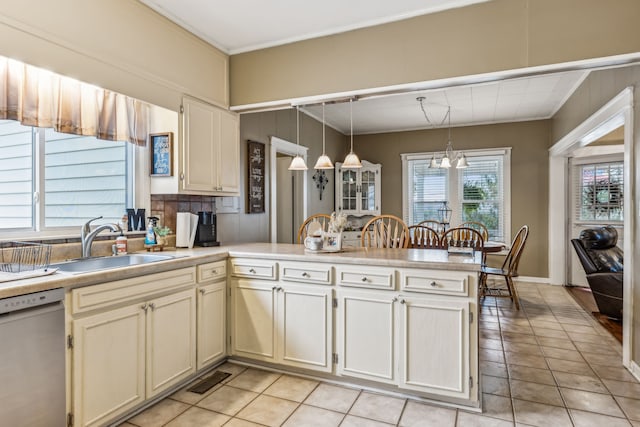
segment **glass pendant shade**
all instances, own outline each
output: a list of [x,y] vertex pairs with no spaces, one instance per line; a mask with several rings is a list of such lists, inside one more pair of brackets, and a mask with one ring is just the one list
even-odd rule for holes
[[346,156],[342,166],[344,168],[362,168],[362,164],[358,156],[354,153],[353,148],[353,116],[352,105],[353,99],[350,99],[350,126],[351,134],[350,138],[351,142],[350,148],[351,147],[350,153]]
[[322,154],[318,159],[314,167],[314,169],[334,169],[334,165],[332,163],[330,159],[326,154]]
[[434,154],[432,157],[431,162],[430,160],[429,168],[439,168],[440,166],[438,164]]
[[292,160],[288,168],[288,170],[300,170],[305,171],[308,169],[304,160],[300,155],[296,155]]
[[461,153],[458,158],[456,168],[459,169],[467,168],[468,166],[467,160],[465,155]]
[[442,168],[449,168],[451,167],[451,163],[449,158],[445,155],[445,157],[443,157],[440,166]]

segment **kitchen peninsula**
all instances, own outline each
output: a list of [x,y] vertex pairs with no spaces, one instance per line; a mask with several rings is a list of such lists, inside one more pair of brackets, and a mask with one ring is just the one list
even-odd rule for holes
[[302,245],[257,243],[169,252],[175,259],[148,264],[73,275],[57,273],[49,276],[24,280],[0,286],[0,297],[60,287],[66,288],[66,332],[71,344],[67,352],[67,406],[77,425],[100,425],[116,420],[154,400],[170,393],[227,358],[243,362],[387,390],[471,408],[479,408],[477,301],[477,278],[481,257],[449,254],[445,251],[414,249],[350,249],[337,253],[307,253]]

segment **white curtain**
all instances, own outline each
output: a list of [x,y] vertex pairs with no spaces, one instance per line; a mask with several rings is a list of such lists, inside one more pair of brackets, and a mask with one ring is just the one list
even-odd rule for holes
[[95,136],[100,139],[119,141],[126,141],[142,146],[146,145],[148,129],[149,104],[130,97],[97,87],[4,57],[0,57],[0,118],[19,121],[22,125],[49,128],[64,133]]

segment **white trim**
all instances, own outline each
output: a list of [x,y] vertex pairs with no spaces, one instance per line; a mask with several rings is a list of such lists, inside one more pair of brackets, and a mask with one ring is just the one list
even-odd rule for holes
[[[293,156],[299,155],[307,162],[308,147],[293,143],[271,135],[270,140],[270,157],[269,161],[270,169],[270,205],[271,243],[277,242],[277,183],[275,177],[277,153],[282,153]],[[308,171],[303,171],[303,218],[308,218]]]
[[527,283],[546,284],[551,285],[549,277],[543,277],[523,276],[519,276],[513,279],[516,284],[522,284],[526,285]]
[[636,379],[636,380],[640,381],[640,367],[635,361],[631,361],[629,366],[629,370],[631,373]]
[[631,196],[624,199],[624,217],[623,250],[628,255],[625,260],[623,280],[623,366],[630,368],[633,343],[633,287],[634,265],[635,243],[633,239],[635,227],[635,208],[634,203],[635,185],[634,178],[635,164],[634,160],[633,119],[634,91],[633,87],[627,87],[597,111],[553,145],[549,150],[549,228],[548,232],[549,250],[549,275],[552,283],[566,283],[568,271],[567,265],[569,217],[567,214],[569,199],[566,194],[569,190],[568,177],[568,156],[572,150],[586,145],[615,128],[624,125],[624,173],[625,193]]
[[623,159],[624,151],[624,147],[623,143],[618,145],[595,146],[591,147],[589,146],[576,149],[572,152],[570,157],[573,159],[573,164],[580,164],[583,162],[599,162],[601,158],[604,161],[609,161],[606,159],[612,158]]

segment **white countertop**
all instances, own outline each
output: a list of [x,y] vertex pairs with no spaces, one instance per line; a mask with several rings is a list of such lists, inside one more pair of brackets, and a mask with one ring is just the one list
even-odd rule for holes
[[58,272],[45,276],[0,283],[0,298],[4,298],[56,288],[73,288],[118,280],[186,267],[225,259],[229,256],[236,257],[245,257],[283,261],[300,261],[339,264],[349,264],[387,266],[403,268],[416,268],[443,269],[461,271],[479,271],[481,258],[479,253],[474,257],[467,255],[450,255],[444,250],[418,249],[391,249],[349,248],[337,253],[311,253],[305,250],[303,245],[292,244],[248,243],[208,248],[178,249],[174,251],[165,251],[161,253],[177,257],[171,260],[91,272],[70,274]]

